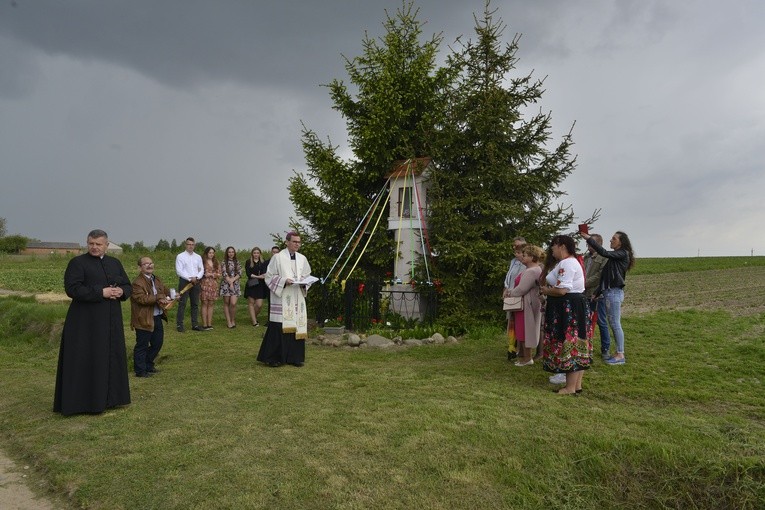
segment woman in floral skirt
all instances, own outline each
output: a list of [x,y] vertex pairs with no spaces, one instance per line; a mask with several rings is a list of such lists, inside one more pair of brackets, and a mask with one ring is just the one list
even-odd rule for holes
[[218,280],[221,275],[220,266],[215,254],[215,248],[207,246],[203,253],[204,275],[201,282],[201,288],[202,320],[202,330],[212,330],[212,315],[215,301],[218,296]]
[[547,297],[545,315],[543,354],[543,369],[556,374],[565,373],[567,385],[556,392],[561,395],[575,395],[582,391],[583,371],[590,367],[592,359],[592,347],[589,324],[590,320],[589,305],[583,293],[585,280],[583,267],[576,257],[576,246],[572,237],[565,235],[558,235],[552,239],[551,244],[553,257],[559,261],[546,277],[546,285],[540,287],[540,292]]

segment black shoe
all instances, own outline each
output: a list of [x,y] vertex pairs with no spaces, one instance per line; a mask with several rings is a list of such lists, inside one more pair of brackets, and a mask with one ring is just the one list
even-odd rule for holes
[[289,363],[292,365],[296,367],[303,367],[304,365],[304,363],[302,362],[299,362],[295,363]]
[[155,374],[160,372],[159,370],[153,367],[149,369],[148,368],[147,373],[151,374]]
[[181,333],[185,332],[185,330],[183,326],[177,326],[177,331]]
[[508,357],[508,361],[511,361],[517,358],[518,356],[517,352],[510,351],[509,350],[507,355]]
[[281,364],[282,363],[273,361],[274,362],[271,362],[267,363],[268,366],[273,368],[281,366]]
[[202,328],[198,326],[193,326],[192,329],[194,331],[202,331]]
[[154,375],[150,372],[145,372],[147,373],[136,373],[136,377],[144,378],[148,377],[152,377]]

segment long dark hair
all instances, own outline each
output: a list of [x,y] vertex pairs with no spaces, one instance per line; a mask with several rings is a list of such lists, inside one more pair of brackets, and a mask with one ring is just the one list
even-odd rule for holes
[[[211,246],[209,246],[204,249],[203,254],[203,261],[205,264],[208,259],[208,252],[215,252],[215,248]],[[213,260],[213,268],[217,271],[219,267],[219,263],[216,257],[213,257],[212,262]]]
[[539,281],[544,281],[547,275],[554,267],[556,263],[556,260],[553,255],[552,250],[552,242],[545,251],[545,255],[543,267],[542,274]]
[[551,242],[551,246],[564,246],[568,252],[569,256],[576,256],[576,244],[574,240],[571,236],[565,235],[557,235],[552,238]]
[[[223,266],[226,273],[233,277],[239,267],[239,262],[238,262],[236,249],[232,246],[228,246],[224,252],[224,262]],[[229,260],[233,260],[234,265],[233,269],[233,273],[229,272]],[[228,254],[229,250],[233,250],[233,259],[229,259]]]
[[627,234],[621,231],[617,231],[615,234],[620,238],[621,248],[627,251],[629,256],[629,261],[627,271],[633,268],[635,264],[635,259],[634,252],[632,247],[631,242]]

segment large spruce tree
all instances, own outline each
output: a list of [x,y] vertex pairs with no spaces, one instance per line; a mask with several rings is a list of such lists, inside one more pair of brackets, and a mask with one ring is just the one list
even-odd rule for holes
[[[363,55],[345,61],[351,88],[341,80],[334,80],[328,86],[334,106],[346,121],[349,145],[355,157],[343,161],[330,140],[324,141],[312,130],[305,128],[302,140],[307,166],[306,174],[296,173],[290,181],[289,189],[298,217],[295,225],[309,241],[304,250],[322,274],[337,257],[364,216],[375,196],[381,189],[396,160],[425,156],[431,154],[435,127],[444,111],[444,93],[449,82],[448,69],[437,69],[436,59],[441,41],[440,34],[422,41],[422,24],[417,18],[418,10],[410,3],[405,5],[392,16],[388,15],[384,24],[385,34],[378,39],[366,36],[363,41]],[[384,220],[369,245],[361,262],[359,274],[378,277],[391,269],[394,255],[392,234],[387,231],[387,224]]]
[[435,269],[443,284],[440,316],[454,327],[476,319],[496,317],[499,310],[502,284],[512,254],[512,239],[520,234],[532,243],[542,244],[572,221],[572,211],[555,203],[563,194],[558,185],[574,170],[575,158],[570,156],[571,140],[570,131],[557,146],[549,150],[551,135],[551,117],[549,113],[527,113],[543,94],[542,81],[528,75],[512,76],[516,68],[519,35],[508,44],[501,41],[506,24],[496,18],[487,1],[482,18],[476,18],[476,40],[467,42],[453,51],[446,64],[459,76],[449,94],[448,109],[433,156],[437,167],[430,179],[430,215],[428,219],[431,244],[437,255]]
[[[288,187],[299,218],[293,223],[308,241],[304,249],[320,275],[325,275],[384,184],[396,160],[430,156],[435,167],[428,179],[428,233],[433,255],[432,275],[442,292],[439,321],[458,329],[478,319],[499,319],[502,282],[512,254],[512,239],[519,234],[540,245],[572,222],[572,209],[559,205],[561,183],[574,169],[575,159],[571,154],[571,131],[551,149],[551,114],[530,110],[543,97],[543,81],[528,75],[515,76],[519,36],[504,44],[502,38],[505,27],[486,3],[482,18],[476,18],[476,40],[457,44],[442,68],[436,65],[441,35],[423,41],[418,12],[410,2],[384,22],[385,34],[379,39],[364,37],[362,56],[345,60],[351,88],[338,79],[328,85],[335,109],[345,118],[352,158],[344,161],[330,140],[324,141],[313,131],[305,127],[302,140],[307,166],[306,174],[296,173]],[[377,277],[392,268],[394,240],[384,224],[371,239],[358,273]]]

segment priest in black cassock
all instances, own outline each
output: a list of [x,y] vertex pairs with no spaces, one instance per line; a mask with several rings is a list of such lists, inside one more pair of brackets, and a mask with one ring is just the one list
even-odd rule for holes
[[61,340],[54,398],[54,411],[66,415],[82,413],[102,413],[105,409],[128,404],[130,400],[124,332],[121,303],[130,297],[132,286],[120,261],[107,255],[108,235],[102,230],[92,230],[87,237],[88,253],[75,257],[69,262],[64,277],[65,293],[72,299],[65,322]]

